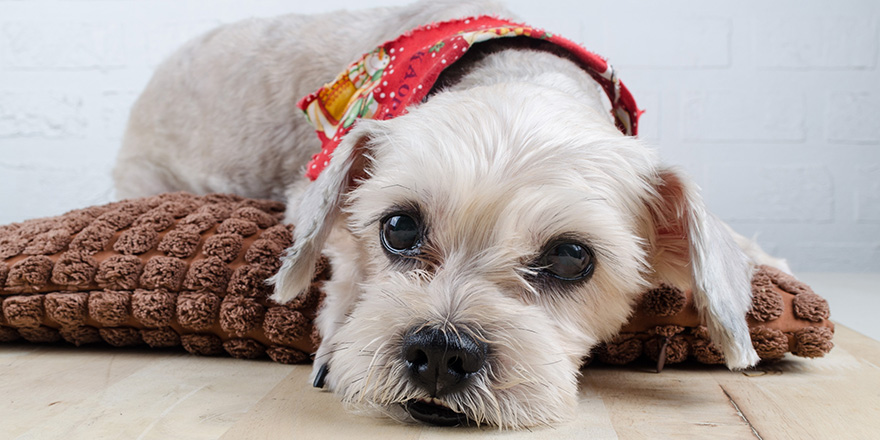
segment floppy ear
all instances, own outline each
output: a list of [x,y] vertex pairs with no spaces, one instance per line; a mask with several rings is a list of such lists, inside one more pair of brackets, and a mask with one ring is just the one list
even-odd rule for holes
[[288,220],[294,223],[294,242],[281,259],[282,265],[278,272],[267,281],[275,286],[273,300],[283,303],[291,300],[307,289],[313,277],[316,264],[321,255],[326,240],[339,216],[343,196],[352,189],[358,180],[364,177],[365,154],[371,136],[380,124],[376,121],[368,120],[359,120],[357,126],[347,133],[334,152],[329,163],[319,175],[316,180],[308,185],[294,208],[293,213],[288,208]]
[[691,288],[699,315],[708,328],[710,337],[722,349],[728,368],[737,369],[753,366],[759,359],[752,345],[746,315],[751,305],[751,268],[746,257],[722,222],[707,211],[695,185],[686,180],[683,175],[671,169],[660,169],[654,183],[656,194],[649,206],[654,235],[649,234],[651,263],[658,277],[674,285]]

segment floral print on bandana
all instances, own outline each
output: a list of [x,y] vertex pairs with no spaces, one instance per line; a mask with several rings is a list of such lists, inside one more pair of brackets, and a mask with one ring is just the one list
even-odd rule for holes
[[619,129],[626,135],[637,136],[639,111],[634,99],[606,61],[569,40],[529,26],[487,16],[480,16],[427,25],[408,32],[364,55],[333,81],[300,101],[297,106],[304,111],[322,143],[322,150],[313,156],[305,174],[313,181],[328,164],[333,152],[344,136],[359,118],[390,119],[405,113],[408,106],[421,101],[428,93],[442,71],[460,58],[475,44],[494,39],[512,37],[525,37],[545,40],[563,48],[575,56],[581,66],[603,87],[612,104],[612,113]]

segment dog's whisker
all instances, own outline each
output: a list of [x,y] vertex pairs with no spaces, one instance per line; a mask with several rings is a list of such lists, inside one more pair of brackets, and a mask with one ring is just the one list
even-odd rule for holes
[[326,352],[316,355],[315,360],[330,356],[331,355],[343,350],[345,350],[349,347],[340,347],[337,345],[343,345],[341,344],[336,344],[337,347]]
[[[370,382],[377,367],[378,355],[382,349],[388,343],[385,341],[375,350],[369,365],[367,367],[367,372],[366,379],[364,382],[363,388],[366,389],[369,387]],[[368,346],[371,345],[380,339],[378,337],[366,345]]]
[[408,305],[402,299],[395,295],[390,291],[386,289],[382,289],[378,291],[382,297],[390,300],[394,302],[401,307],[405,307]]

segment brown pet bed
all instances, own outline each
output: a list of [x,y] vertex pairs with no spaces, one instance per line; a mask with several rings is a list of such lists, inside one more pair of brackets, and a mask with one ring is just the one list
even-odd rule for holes
[[[307,294],[286,305],[269,300],[271,290],[263,281],[280,268],[279,255],[292,243],[292,226],[280,224],[285,205],[277,202],[217,194],[203,196],[175,193],[81,209],[59,216],[0,226],[0,343],[22,339],[37,343],[64,341],[77,345],[105,342],[114,346],[182,347],[193,354],[208,355],[228,354],[237,358],[256,358],[266,355],[276,362],[305,363],[321,340],[311,322],[322,299],[321,285],[330,275],[330,268],[324,260]],[[626,364],[646,355],[658,362],[658,367],[691,359],[708,364],[724,363],[720,351],[711,342],[695,311],[690,293],[663,286],[644,293],[634,316],[617,337],[595,348],[592,358],[611,364]],[[753,307],[748,316],[754,346],[762,360],[781,358],[786,352],[805,357],[821,357],[831,349],[833,332],[827,302],[798,280],[773,268],[761,266],[752,279]]]

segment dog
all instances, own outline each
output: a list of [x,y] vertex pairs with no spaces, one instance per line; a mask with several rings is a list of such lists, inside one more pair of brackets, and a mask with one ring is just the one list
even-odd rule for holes
[[398,419],[445,425],[484,424],[513,429],[557,423],[572,417],[577,403],[579,367],[595,345],[614,336],[630,315],[638,293],[663,282],[693,291],[697,308],[730,369],[744,369],[757,363],[745,318],[750,302],[750,276],[755,263],[770,264],[787,270],[784,261],[773,259],[708,213],[695,185],[681,172],[660,163],[656,153],[635,137],[624,135],[609,113],[596,79],[569,58],[553,51],[498,43],[449,69],[425,98],[394,119],[359,119],[341,140],[314,183],[303,176],[309,158],[323,147],[295,103],[332,79],[362,54],[419,26],[467,17],[512,15],[497,3],[433,0],[408,6],[310,16],[292,15],[227,24],[188,43],[161,65],[133,108],[114,174],[118,197],[127,198],[169,191],[222,192],[286,201],[296,240],[273,279],[275,300],[285,303],[306,289],[320,255],[329,256],[335,271],[316,322],[324,341],[315,355],[312,379],[337,393],[350,409],[376,411]]

